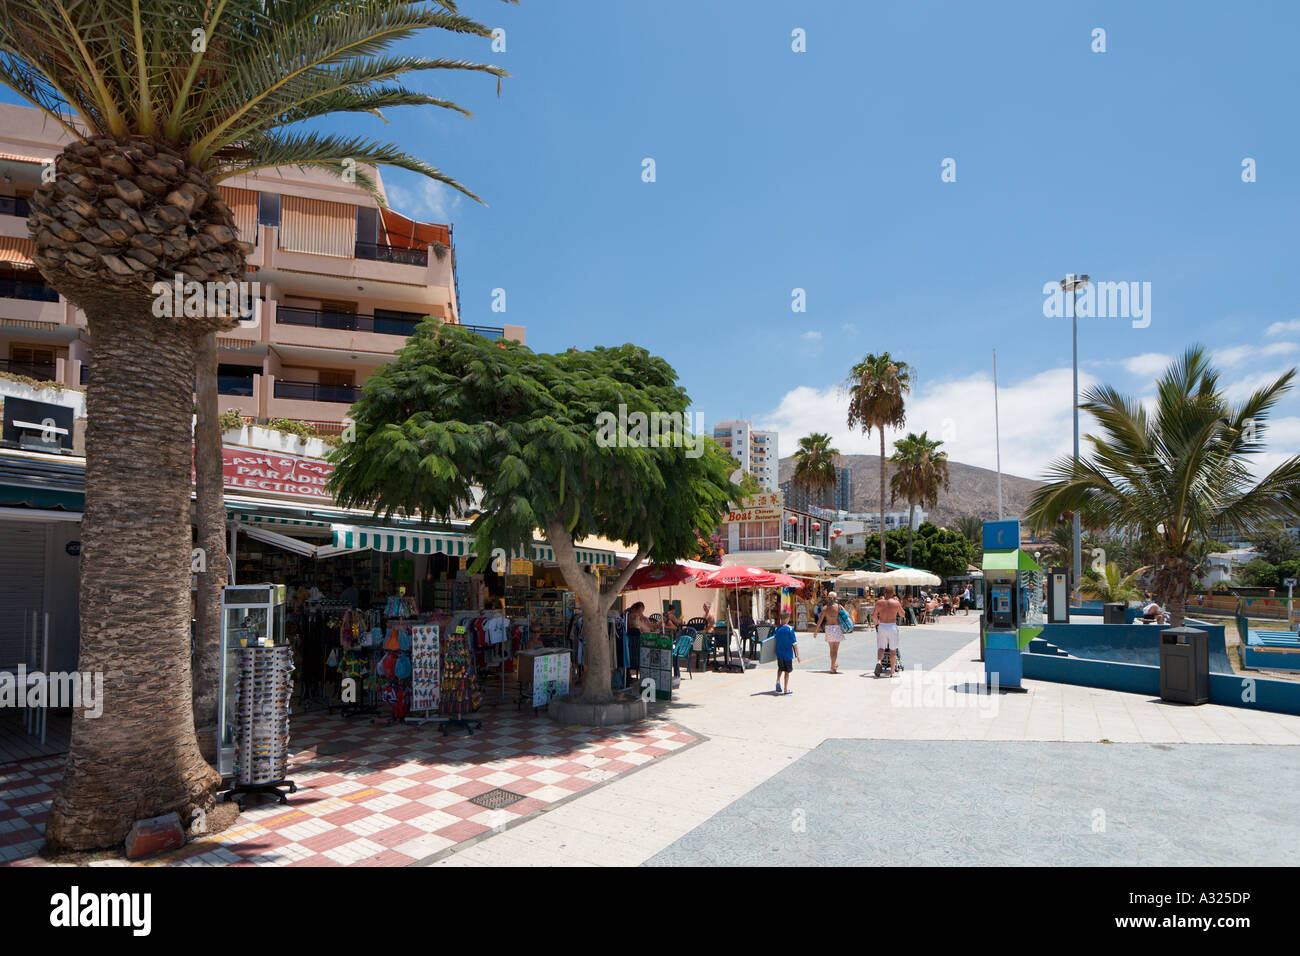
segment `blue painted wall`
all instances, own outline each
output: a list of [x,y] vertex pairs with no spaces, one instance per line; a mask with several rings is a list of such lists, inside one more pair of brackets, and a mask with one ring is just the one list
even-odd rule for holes
[[[1047,624],[1036,637],[1064,650],[1074,657],[1100,661],[1159,666],[1159,634],[1164,628],[1151,625],[1132,624],[1120,625],[1092,624]],[[1233,674],[1233,670],[1227,657],[1224,628],[1221,624],[1188,623],[1207,632],[1209,639],[1209,664],[1211,673]]]
[[[1050,681],[1146,695],[1159,697],[1159,666],[1056,656],[1048,654],[1024,653],[1023,658],[1023,675],[1025,679]],[[1210,673],[1210,703],[1264,711],[1300,715],[1300,682],[1274,680],[1249,676]]]

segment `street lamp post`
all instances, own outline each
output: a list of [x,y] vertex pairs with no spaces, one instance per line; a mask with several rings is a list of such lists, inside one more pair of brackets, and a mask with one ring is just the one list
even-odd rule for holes
[[[1088,284],[1089,278],[1087,274],[1080,275],[1068,274],[1060,283],[1061,290],[1072,293],[1072,305],[1071,310],[1073,346],[1073,456],[1076,472],[1079,464],[1079,414],[1077,308],[1078,295]],[[1077,508],[1073,516],[1071,591],[1078,587],[1081,572],[1081,519]]]

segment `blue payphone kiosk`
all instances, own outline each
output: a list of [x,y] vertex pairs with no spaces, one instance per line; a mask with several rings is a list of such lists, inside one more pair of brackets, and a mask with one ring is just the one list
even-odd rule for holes
[[1041,630],[1044,622],[1043,570],[1031,556],[1019,548],[1019,520],[984,522],[984,551],[982,564],[985,593],[983,616],[985,677],[988,686],[1015,692],[1024,692],[1021,682],[1023,677],[1022,650]]

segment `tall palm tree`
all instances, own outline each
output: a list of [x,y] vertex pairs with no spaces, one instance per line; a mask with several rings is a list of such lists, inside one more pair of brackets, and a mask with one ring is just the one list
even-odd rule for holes
[[849,391],[847,422],[850,428],[860,427],[868,436],[873,428],[879,429],[880,438],[880,569],[885,570],[885,496],[887,469],[885,450],[885,428],[905,425],[905,396],[910,390],[914,369],[895,359],[887,351],[877,354],[870,354],[853,366],[846,384]]
[[1268,519],[1295,513],[1300,504],[1300,456],[1292,456],[1257,481],[1249,470],[1252,458],[1263,451],[1269,412],[1292,386],[1295,368],[1260,388],[1238,405],[1227,400],[1204,348],[1196,345],[1169,366],[1157,382],[1155,410],[1148,412],[1141,402],[1106,386],[1088,389],[1080,406],[1099,422],[1100,434],[1086,436],[1093,452],[1076,466],[1070,458],[1057,461],[1049,469],[1049,481],[1034,492],[1027,516],[1038,527],[1050,527],[1065,513],[1078,508],[1086,524],[1089,517],[1120,527],[1130,526],[1157,537],[1156,590],[1176,626],[1184,621],[1186,596],[1195,570],[1198,539],[1210,539],[1222,531],[1241,532]]
[[216,183],[255,169],[295,166],[354,173],[358,184],[374,190],[373,165],[398,166],[464,191],[452,178],[391,144],[292,128],[298,123],[338,112],[369,112],[402,105],[460,106],[394,83],[403,74],[426,69],[476,70],[502,77],[500,68],[457,60],[387,54],[390,44],[435,30],[489,37],[491,29],[457,13],[452,2],[284,0],[87,0],[40,3],[0,0],[0,81],[49,115],[73,138],[54,162],[54,176],[32,195],[29,229],[35,243],[34,261],[51,285],[85,312],[95,359],[88,390],[87,458],[80,593],[81,669],[104,675],[104,713],[98,720],[74,716],[69,762],[46,824],[47,845],[54,851],[119,845],[134,820],[177,810],[184,821],[211,802],[219,778],[198,752],[192,710],[189,620],[191,420],[198,338],[236,324],[235,315],[155,316],[155,283],[184,279],[218,283],[242,279],[248,246],[240,241]]
[[948,453],[939,451],[942,441],[928,439],[928,433],[923,431],[920,435],[909,432],[906,437],[895,442],[895,453],[889,460],[896,468],[890,479],[891,504],[900,496],[909,503],[908,546],[908,565],[912,563],[914,514],[918,504],[931,509],[935,508],[940,490],[949,490]]
[[814,433],[799,440],[799,446],[794,455],[795,463],[793,477],[794,484],[807,492],[810,501],[825,491],[836,486],[838,478],[837,469],[842,461],[839,451],[831,446],[831,437],[823,433]]

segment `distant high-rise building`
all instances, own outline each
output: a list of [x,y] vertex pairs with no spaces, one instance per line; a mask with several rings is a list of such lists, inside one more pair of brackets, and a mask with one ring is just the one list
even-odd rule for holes
[[778,488],[779,454],[778,433],[774,431],[759,431],[754,429],[750,420],[733,420],[718,423],[714,428],[713,437],[721,447],[738,460],[741,469],[755,477],[764,491],[776,492]]
[[817,508],[849,512],[852,493],[852,478],[851,469],[847,467],[836,468],[836,485],[812,494],[791,479],[780,483],[780,488],[784,494],[788,506],[799,510],[808,511]]

